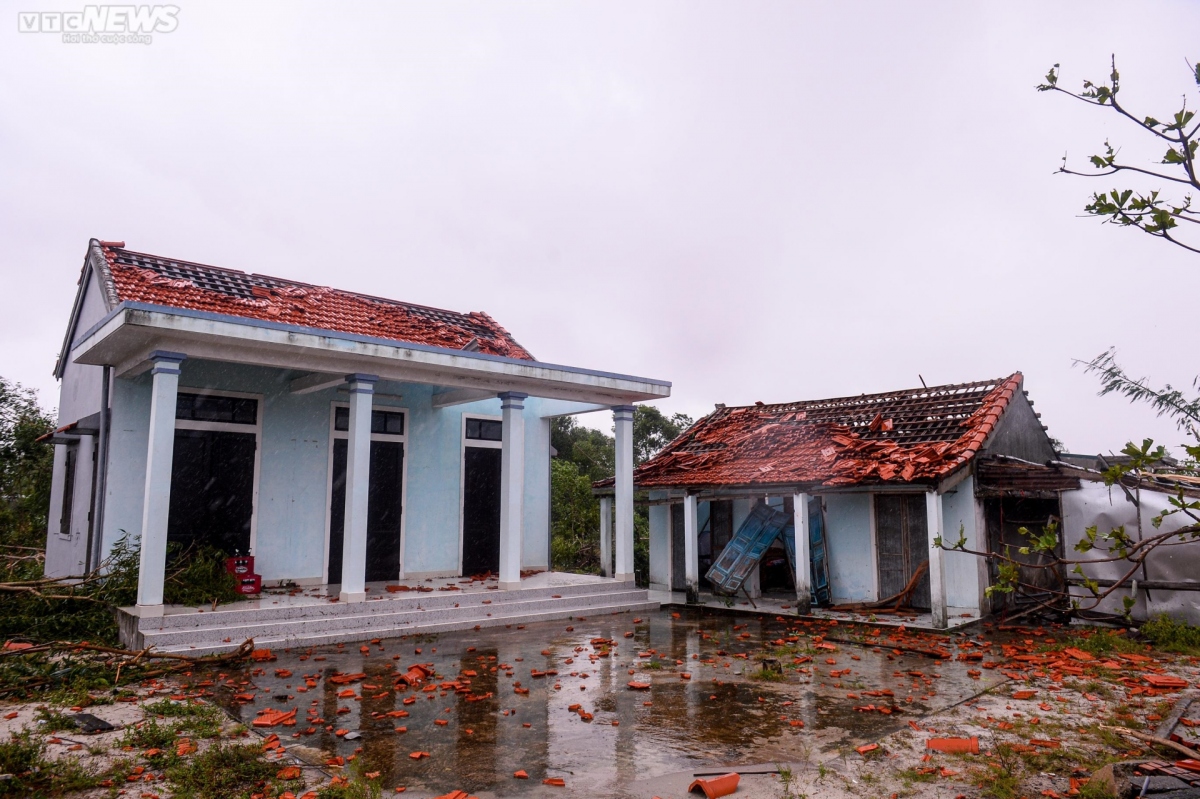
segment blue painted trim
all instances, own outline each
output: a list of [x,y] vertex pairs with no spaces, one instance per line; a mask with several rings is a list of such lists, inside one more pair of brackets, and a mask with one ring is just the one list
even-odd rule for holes
[[361,373],[352,373],[346,375],[345,379],[347,383],[369,383],[373,384],[379,382],[380,378],[376,375]]
[[373,395],[374,392],[373,388],[351,388],[348,393],[353,394],[364,394]]
[[181,370],[164,364],[165,365],[157,365],[152,368],[150,372],[151,375],[163,374],[172,375],[181,375]]
[[545,367],[577,374],[651,383],[669,388],[673,385],[667,381],[536,361],[530,361],[400,341],[307,327],[194,310],[127,301],[123,301],[82,335],[81,340],[86,340],[116,316],[126,310],[166,313],[192,318],[233,323],[258,328],[317,335],[334,339],[387,346],[441,354],[450,354],[460,357],[518,365]]
[[625,414],[623,413],[633,414],[635,410],[635,406],[631,405],[620,405],[616,406],[612,406],[611,410],[616,414]]
[[503,402],[510,401],[508,400],[522,401],[530,396],[526,393],[518,392],[501,392],[496,395]]
[[187,359],[187,354],[161,350],[154,350],[149,354],[148,358],[153,361],[157,362],[162,361],[180,363]]

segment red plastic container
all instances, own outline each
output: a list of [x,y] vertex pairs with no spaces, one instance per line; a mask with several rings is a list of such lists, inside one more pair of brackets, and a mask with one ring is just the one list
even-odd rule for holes
[[239,556],[226,559],[226,567],[228,572],[238,577],[254,575],[254,556]]
[[257,594],[261,592],[262,579],[260,575],[254,574],[254,575],[238,577],[237,592],[244,594]]

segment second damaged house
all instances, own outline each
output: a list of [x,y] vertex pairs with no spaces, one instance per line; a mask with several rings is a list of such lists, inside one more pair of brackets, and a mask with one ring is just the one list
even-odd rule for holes
[[[987,614],[988,566],[984,559],[966,553],[943,551],[932,544],[941,535],[950,545],[964,535],[968,549],[987,549],[1005,539],[1005,518],[1025,514],[1030,525],[1061,516],[1057,492],[1001,494],[979,490],[976,468],[990,457],[1005,456],[1041,464],[1056,457],[1051,441],[1024,391],[1020,372],[1006,378],[839,398],[718,408],[634,471],[635,489],[650,502],[650,587],[687,592],[692,599],[703,589],[742,590],[752,597],[767,589],[794,591],[800,612],[807,612],[813,600],[823,604],[871,603],[890,598],[909,607],[930,610],[934,627],[947,627],[950,619]],[[598,484],[604,518],[603,495],[612,491],[610,480]]]

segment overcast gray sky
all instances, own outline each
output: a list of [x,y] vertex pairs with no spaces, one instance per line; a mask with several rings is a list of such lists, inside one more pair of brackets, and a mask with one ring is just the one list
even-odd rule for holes
[[1065,151],[1079,163],[1108,137],[1147,164],[1159,152],[1113,115],[1032,90],[1052,63],[1061,62],[1066,86],[1107,75],[1109,54],[1117,53],[1127,105],[1162,117],[1195,91],[1185,59],[1200,60],[1200,2],[1077,3],[615,2],[234,3],[178,1],[178,28],[146,45],[67,44],[55,35],[18,33],[17,11],[81,9],[79,0],[4,2],[0,55],[0,255],[0,374],[40,390],[47,406],[58,401],[52,372],[88,237],[124,240],[132,249],[460,310],[488,311],[541,360],[673,380],[668,410],[703,415],[717,402],[786,401],[902,388],[996,377],[1020,369],[1045,423],[1073,451],[1106,451],[1143,434],[1177,444],[1184,437],[1145,408],[1095,396],[1097,381],[1071,365],[1115,345],[1131,370],[1185,386],[1199,371],[1194,328],[1200,257],[1078,215],[1095,183],[1052,174]]

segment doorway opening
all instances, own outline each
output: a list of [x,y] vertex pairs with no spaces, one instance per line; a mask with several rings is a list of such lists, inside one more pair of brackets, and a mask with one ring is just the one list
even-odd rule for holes
[[463,446],[461,561],[461,574],[465,576],[490,572],[494,574],[499,572],[500,544],[502,421],[494,417],[464,417]]
[[194,547],[211,546],[229,555],[253,553],[259,437],[258,400],[254,396],[181,391],[177,394],[175,430],[168,521],[168,542],[185,550]]
[[[402,410],[372,410],[368,489],[365,582],[393,581],[399,578],[403,529],[405,432],[405,415]],[[348,454],[349,406],[335,406],[331,460],[330,523],[326,580],[330,584],[340,584],[342,577]]]
[[[879,598],[892,597],[902,592],[918,568],[928,560],[930,547],[926,511],[926,499],[923,493],[907,494],[875,494],[874,501],[878,560]],[[927,568],[911,596],[910,603],[914,608],[927,609],[931,607],[930,581]]]

